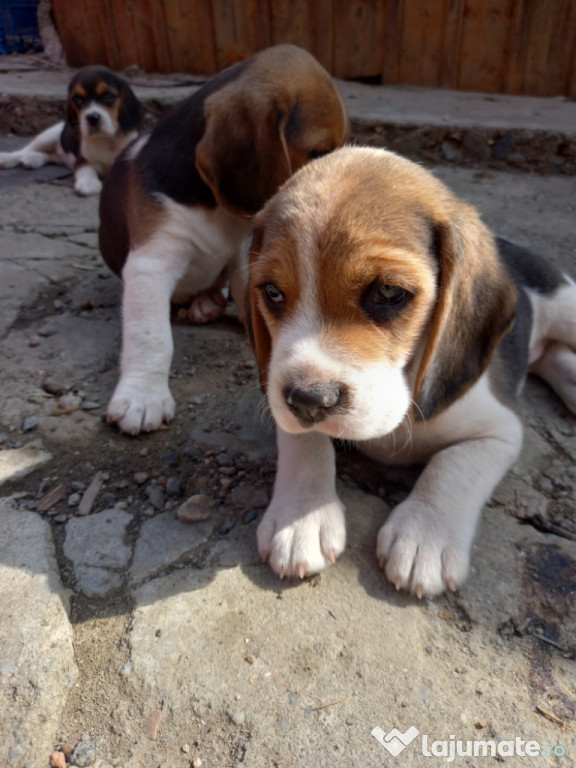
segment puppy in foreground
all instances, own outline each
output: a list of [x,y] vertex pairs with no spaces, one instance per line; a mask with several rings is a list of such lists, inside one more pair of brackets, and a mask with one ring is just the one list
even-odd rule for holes
[[229,279],[233,299],[242,308],[245,290],[247,252],[241,247],[252,226],[252,217],[285,180],[306,162],[341,145],[348,138],[348,121],[344,104],[330,76],[311,55],[296,46],[282,45],[267,49],[219,74],[158,122],[151,132],[138,139],[117,161],[105,183],[100,204],[100,247],[104,260],[123,279],[123,338],[120,379],[107,409],[108,420],[130,434],[154,430],[173,418],[175,406],[168,384],[173,345],[170,324],[170,301],[180,305],[196,296],[189,311],[190,320],[199,323],[214,319],[224,311],[220,287]]
[[341,149],[299,171],[258,214],[250,261],[248,325],[267,400],[278,427],[278,467],[272,500],[258,528],[258,551],[278,575],[305,576],[333,563],[345,547],[344,509],[336,494],[333,438],[352,441],[366,454],[386,464],[426,464],[410,496],[395,508],[377,536],[376,555],[390,582],[423,597],[458,588],[468,575],[471,544],[481,509],[520,451],[523,432],[516,399],[528,370],[542,377],[576,414],[576,283],[539,257],[490,233],[474,208],[460,200],[426,170],[388,151],[360,147]]
[[72,79],[69,85],[65,120],[45,130],[22,149],[12,152],[0,153],[0,169],[8,169],[21,165],[30,169],[35,169],[49,163],[63,165],[74,171],[74,189],[77,194],[84,196],[100,194],[102,184],[101,179],[106,176],[116,158],[128,144],[136,138],[142,117],[141,104],[125,80],[102,66],[87,66],[78,71]]

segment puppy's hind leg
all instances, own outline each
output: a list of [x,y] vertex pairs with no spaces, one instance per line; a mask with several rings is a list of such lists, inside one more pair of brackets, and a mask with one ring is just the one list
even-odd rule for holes
[[562,343],[554,342],[547,347],[545,351],[536,362],[531,365],[530,371],[546,381],[561,399],[572,413],[576,415],[576,353]]
[[21,149],[13,152],[0,153],[0,168],[6,169],[13,168],[19,165],[29,169],[34,169],[39,168],[48,163],[52,163],[63,164],[58,152],[59,142],[63,127],[63,123],[61,122],[47,129],[37,136],[27,145]]
[[576,285],[570,281],[569,285],[562,287],[553,298],[543,300],[538,324],[544,325],[544,332],[537,345],[542,350],[538,357],[530,362],[530,371],[545,380],[563,401],[570,411],[576,415]]

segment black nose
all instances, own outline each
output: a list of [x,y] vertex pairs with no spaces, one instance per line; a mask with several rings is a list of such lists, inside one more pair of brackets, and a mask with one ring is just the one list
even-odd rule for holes
[[342,387],[337,383],[332,382],[328,383],[315,383],[307,387],[287,386],[282,393],[291,412],[304,424],[309,426],[324,420],[330,413],[335,413],[337,408],[342,411],[343,392]]
[[96,113],[89,113],[86,115],[86,119],[88,123],[91,127],[97,127],[100,121],[100,115]]

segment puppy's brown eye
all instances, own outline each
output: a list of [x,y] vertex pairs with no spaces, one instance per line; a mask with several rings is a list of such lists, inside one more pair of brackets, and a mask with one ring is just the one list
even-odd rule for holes
[[406,295],[406,291],[401,286],[384,284],[376,287],[373,297],[373,301],[388,305],[396,305],[403,301]]
[[413,298],[413,294],[408,291],[399,285],[374,282],[367,288],[362,297],[361,304],[363,310],[367,316],[375,322],[380,324],[385,323],[390,321],[401,312],[408,302]]
[[116,99],[116,95],[111,92],[105,92],[101,97],[101,101],[104,105],[108,106],[112,106]]
[[263,286],[263,291],[266,298],[269,303],[273,305],[277,310],[284,303],[285,299],[284,295],[280,289],[276,285],[272,283],[268,283]]
[[84,100],[82,96],[76,95],[74,96],[73,96],[72,100],[74,104],[77,108],[81,108],[84,102]]

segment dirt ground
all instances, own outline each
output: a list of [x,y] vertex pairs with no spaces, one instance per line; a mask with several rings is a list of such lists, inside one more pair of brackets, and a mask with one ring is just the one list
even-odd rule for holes
[[[175,355],[170,382],[178,406],[175,422],[157,433],[129,439],[104,422],[105,407],[116,380],[120,338],[121,285],[102,265],[97,249],[97,201],[74,196],[68,179],[16,172],[0,187],[0,231],[5,279],[12,281],[4,299],[1,359],[0,443],[5,452],[39,440],[53,460],[25,477],[6,481],[1,493],[20,515],[39,515],[50,529],[58,571],[69,596],[68,613],[73,639],[73,673],[53,700],[58,723],[44,730],[73,766],[136,768],[194,766],[233,768],[340,766],[442,766],[447,756],[420,754],[413,744],[395,758],[371,735],[372,728],[415,727],[431,739],[535,739],[546,747],[562,746],[564,755],[548,751],[539,764],[576,766],[576,616],[576,421],[540,382],[529,380],[522,401],[526,424],[525,452],[486,508],[475,546],[471,577],[460,593],[422,602],[393,590],[375,563],[375,534],[391,507],[407,495],[418,470],[384,470],[349,450],[338,453],[339,488],[348,508],[349,543],[341,560],[324,574],[297,583],[281,582],[258,560],[254,532],[271,492],[275,463],[274,432],[262,413],[256,366],[233,306],[219,322],[195,328],[174,316]],[[576,272],[576,180],[569,176],[544,176],[443,166],[437,175],[478,207],[491,227]],[[195,493],[207,497],[208,520],[186,525],[176,519],[178,505]],[[497,760],[513,767],[530,763],[528,757],[460,757],[455,764],[477,768]],[[102,483],[89,514],[80,514],[82,496],[96,477]],[[12,766],[48,765],[48,753],[21,758],[15,751]],[[115,536],[107,539],[102,521],[114,526]]]

